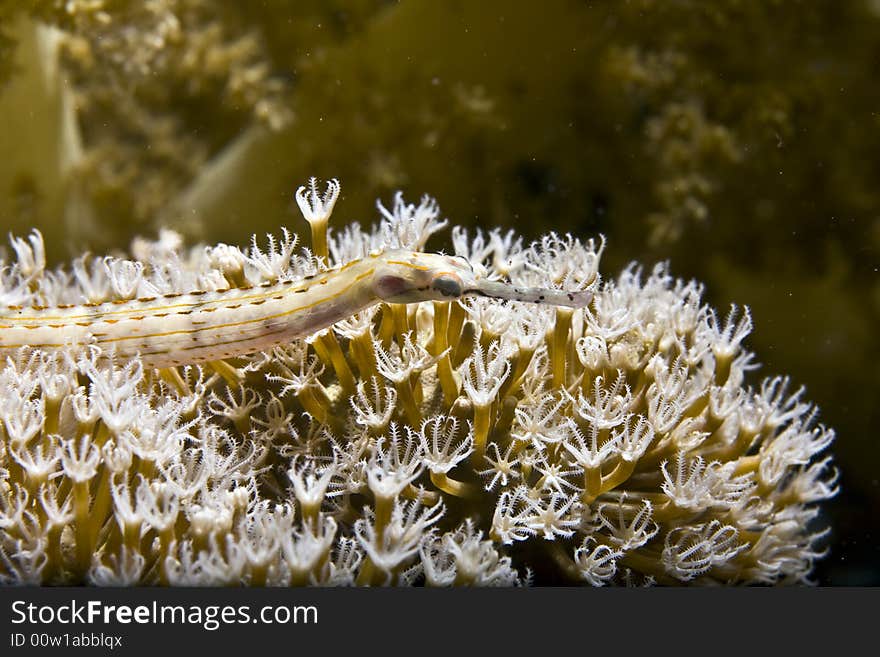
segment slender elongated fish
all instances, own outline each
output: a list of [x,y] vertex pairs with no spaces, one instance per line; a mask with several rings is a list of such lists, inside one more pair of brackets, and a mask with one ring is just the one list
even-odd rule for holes
[[124,358],[140,355],[146,366],[160,368],[229,358],[264,350],[309,335],[380,302],[404,304],[435,300],[454,300],[470,295],[570,307],[584,307],[592,298],[591,292],[518,287],[477,277],[465,259],[459,257],[397,249],[388,250],[300,280],[215,291],[200,291],[94,304],[47,307],[8,307],[0,311],[0,352],[23,347],[58,350],[72,344],[93,343]]

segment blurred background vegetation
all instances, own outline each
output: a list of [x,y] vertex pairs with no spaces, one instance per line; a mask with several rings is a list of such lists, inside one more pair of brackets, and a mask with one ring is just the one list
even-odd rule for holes
[[723,311],[732,303],[751,306],[756,328],[749,343],[763,364],[759,375],[789,374],[822,409],[821,420],[839,432],[834,451],[843,491],[827,508],[832,552],[816,573],[821,584],[880,584],[880,462],[876,428],[880,425],[880,109],[876,101],[880,59],[880,0],[702,0],[524,1],[235,0],[0,0],[0,228],[20,235],[37,226],[45,234],[53,263],[87,250],[98,253],[125,248],[133,237],[169,225],[195,241],[246,243],[252,233],[275,232],[283,225],[308,234],[292,205],[293,190],[310,176],[341,178],[344,192],[333,221],[372,223],[375,198],[388,202],[399,188],[410,201],[431,193],[453,224],[508,227],[532,238],[548,230],[608,238],[603,274],[612,278],[629,262],[670,261],[675,275],[704,281],[708,300]]

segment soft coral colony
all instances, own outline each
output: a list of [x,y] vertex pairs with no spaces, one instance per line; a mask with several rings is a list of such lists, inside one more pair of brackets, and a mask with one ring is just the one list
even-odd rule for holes
[[[745,374],[756,366],[742,342],[751,329],[750,315],[732,310],[724,321],[701,301],[701,285],[674,279],[663,265],[646,274],[632,266],[613,281],[599,282],[598,265],[604,243],[550,235],[528,246],[513,233],[452,230],[454,249],[487,284],[593,292],[588,306],[577,308],[478,298],[371,305],[301,339],[253,354],[159,369],[91,343],[58,337],[57,348],[5,349],[0,386],[0,579],[6,583],[325,585],[507,585],[551,581],[591,584],[808,582],[825,532],[817,527],[818,503],[836,494],[836,472],[821,454],[834,434],[816,422],[817,410],[782,377],[747,386]],[[297,196],[312,231],[312,250],[300,249],[290,234],[242,250],[225,244],[184,250],[178,235],[164,231],[156,241],[136,240],[132,259],[80,257],[69,269],[47,270],[40,233],[12,240],[13,257],[0,269],[0,303],[19,307],[118,302],[144,297],[306,281],[317,275],[344,276],[346,263],[393,248],[422,252],[429,237],[445,225],[432,199],[409,205],[399,196],[370,231],[355,224],[328,235],[327,222],[339,189],[333,182],[321,196],[313,184]]]

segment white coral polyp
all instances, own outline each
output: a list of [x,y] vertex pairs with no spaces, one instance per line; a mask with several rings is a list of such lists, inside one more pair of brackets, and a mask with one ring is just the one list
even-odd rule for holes
[[[569,581],[597,585],[616,583],[805,583],[823,552],[817,505],[837,493],[837,474],[825,452],[834,432],[816,423],[817,410],[782,377],[750,382],[755,357],[743,347],[753,324],[747,310],[721,316],[701,302],[702,285],[673,279],[665,265],[646,273],[632,265],[614,281],[599,282],[598,265],[605,242],[550,234],[530,246],[512,232],[452,229],[453,247],[481,277],[524,285],[593,291],[592,303],[580,310],[485,299],[391,307],[380,303],[300,342],[237,360],[163,371],[147,370],[137,358],[119,362],[93,345],[70,345],[54,353],[2,348],[0,358],[0,583],[348,585],[356,584],[509,585],[528,583],[531,557]],[[134,260],[78,258],[69,272],[48,270],[41,233],[11,240],[11,261],[0,263],[0,301],[17,305],[103,303],[150,295],[301,279],[381,248],[419,249],[446,223],[432,198],[408,205],[399,194],[370,231],[355,224],[329,235],[329,259],[315,258],[289,231],[243,249],[224,244],[186,250],[175,232],[135,242]],[[299,191],[296,199],[314,231],[321,231],[340,193],[334,181],[321,196],[317,182]]]

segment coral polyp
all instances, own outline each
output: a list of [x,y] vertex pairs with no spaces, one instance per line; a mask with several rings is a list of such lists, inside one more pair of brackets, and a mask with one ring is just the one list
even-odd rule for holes
[[[7,352],[0,377],[0,521],[0,578],[6,583],[325,585],[507,585],[564,581],[583,584],[806,583],[821,552],[820,502],[836,494],[836,472],[822,454],[835,434],[817,422],[817,410],[783,377],[751,381],[755,358],[743,344],[752,327],[749,313],[733,308],[725,318],[702,302],[702,285],[675,279],[664,264],[645,272],[634,264],[615,279],[602,281],[598,272],[604,241],[551,234],[529,245],[511,233],[452,230],[454,251],[478,277],[501,287],[591,291],[583,309],[480,297],[371,305],[309,335],[256,353],[161,369],[86,339],[50,350],[33,347]],[[294,281],[391,248],[422,253],[429,237],[445,226],[433,199],[407,205],[399,195],[375,227],[325,232],[332,204],[304,193],[302,206],[312,225],[314,251],[299,249],[291,234],[243,249],[223,244],[186,249],[172,231],[134,244],[133,259],[80,257],[67,269],[48,270],[41,236],[12,240],[14,255],[0,270],[0,299],[8,306],[96,303]]]

